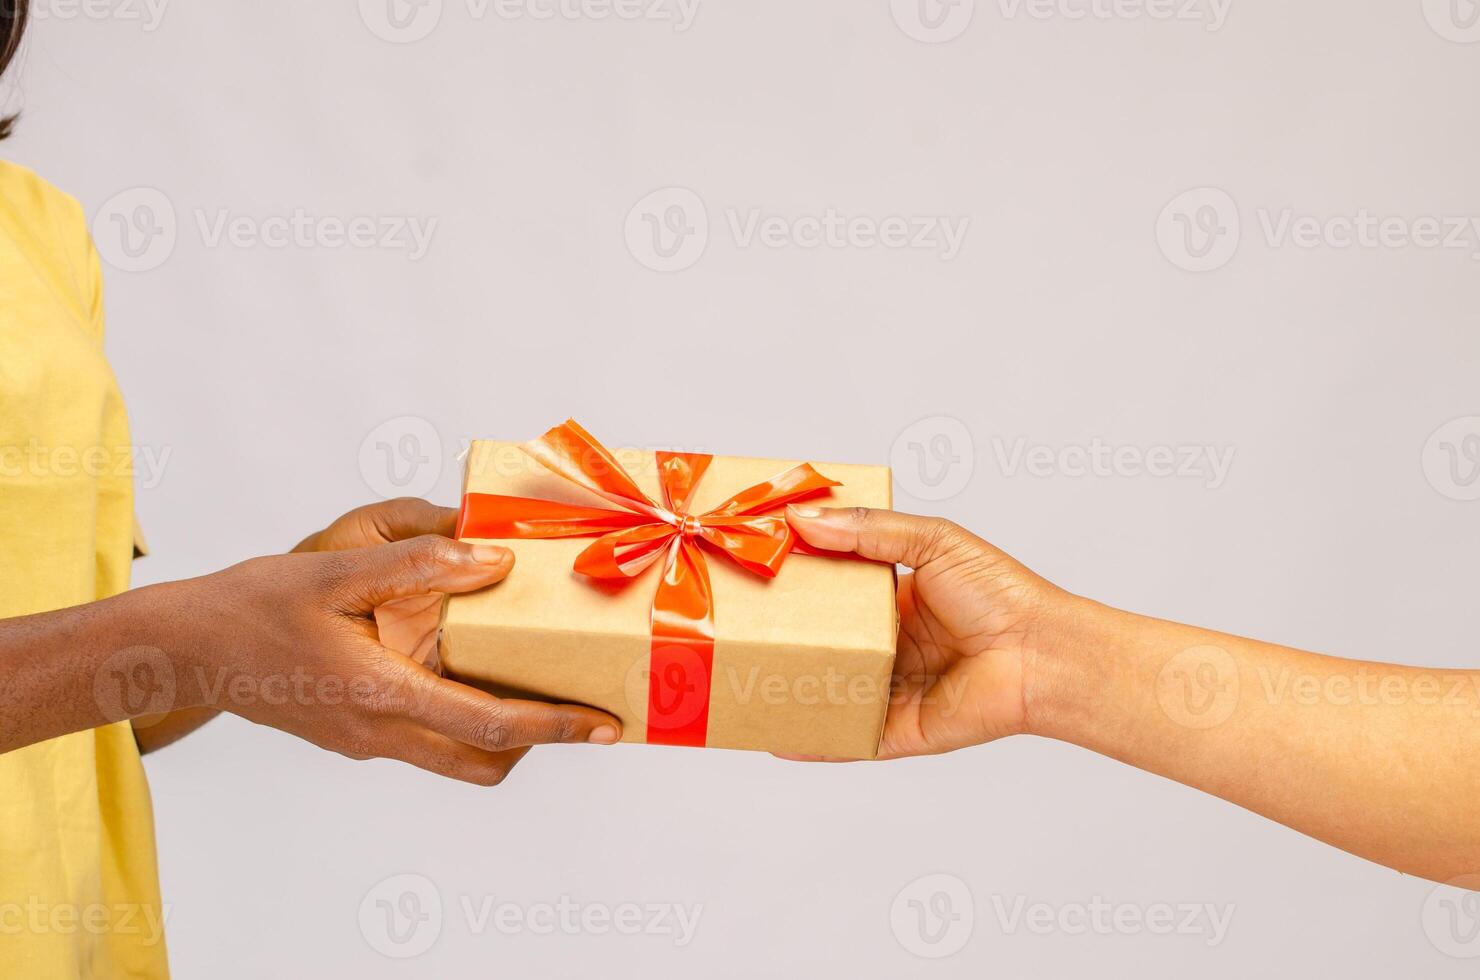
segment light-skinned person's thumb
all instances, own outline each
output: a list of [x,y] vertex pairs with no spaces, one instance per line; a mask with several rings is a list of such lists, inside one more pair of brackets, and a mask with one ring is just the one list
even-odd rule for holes
[[792,505],[787,508],[787,521],[806,543],[819,549],[855,553],[864,558],[918,568],[963,544],[967,538],[966,532],[949,521],[883,510],[863,508],[822,508],[806,505]]

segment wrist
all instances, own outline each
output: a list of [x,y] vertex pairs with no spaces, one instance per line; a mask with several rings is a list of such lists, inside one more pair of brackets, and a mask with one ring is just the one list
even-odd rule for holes
[[174,689],[171,710],[210,706],[215,699],[212,694],[211,677],[220,672],[222,646],[213,631],[223,618],[223,611],[217,608],[213,576],[160,584],[139,589],[133,593],[142,603],[142,613],[150,624],[152,635],[157,638],[152,645],[162,651],[170,667]]
[[1033,642],[1024,652],[1023,700],[1024,732],[1071,742],[1080,742],[1080,734],[1096,724],[1103,695],[1112,685],[1120,663],[1126,613],[1070,593],[1060,591],[1042,605]]

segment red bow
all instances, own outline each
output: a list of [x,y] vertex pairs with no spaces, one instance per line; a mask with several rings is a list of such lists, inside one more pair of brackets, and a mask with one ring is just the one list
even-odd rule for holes
[[766,513],[838,485],[805,463],[738,493],[705,514],[690,514],[691,497],[713,458],[706,454],[656,452],[663,504],[649,499],[607,449],[572,419],[522,447],[526,453],[558,475],[625,509],[587,508],[543,499],[465,493],[456,529],[457,538],[522,539],[600,536],[574,562],[576,572],[599,579],[630,579],[663,557],[663,572],[652,606],[647,742],[701,747],[706,741],[714,637],[712,592],[702,542],[756,575],[773,578],[798,542],[783,516]]

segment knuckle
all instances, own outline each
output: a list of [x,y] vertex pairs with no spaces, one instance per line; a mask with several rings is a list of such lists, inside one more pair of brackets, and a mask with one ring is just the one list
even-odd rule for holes
[[490,787],[495,787],[501,784],[510,772],[510,767],[500,765],[482,769],[474,780],[479,786]]
[[947,520],[932,520],[917,527],[913,536],[911,551],[915,562],[924,562],[945,553],[951,549],[954,539],[962,530]]
[[364,687],[361,694],[361,706],[368,714],[378,717],[402,714],[407,702],[407,682],[406,671],[398,667],[390,667],[379,674],[372,682]]
[[400,529],[416,527],[422,523],[428,506],[427,502],[415,497],[399,497],[385,502],[374,509],[373,517],[380,533],[388,540],[392,540],[395,533]]
[[334,551],[318,553],[314,556],[314,560],[318,562],[320,572],[323,579],[329,583],[338,584],[349,578],[358,567],[357,561],[347,552]]
[[425,523],[428,519],[436,516],[441,509],[425,499],[407,496],[396,498],[389,502],[394,514],[410,521]]
[[432,535],[426,535],[411,539],[403,554],[404,567],[411,580],[424,586],[430,582],[442,566],[450,562],[454,558],[450,552],[450,542]]
[[376,740],[368,730],[358,730],[348,733],[343,744],[338,751],[349,758],[356,761],[368,761],[377,757]]
[[480,719],[474,724],[471,734],[475,744],[490,751],[499,751],[510,747],[512,735],[510,727],[501,714],[494,713]]

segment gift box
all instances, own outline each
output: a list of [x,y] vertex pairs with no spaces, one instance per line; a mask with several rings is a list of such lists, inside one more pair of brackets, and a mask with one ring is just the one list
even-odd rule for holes
[[785,524],[784,506],[801,501],[832,507],[891,507],[889,468],[634,450],[607,450],[576,423],[568,422],[530,443],[474,441],[468,454],[457,537],[506,545],[517,559],[507,580],[475,594],[450,597],[444,609],[440,659],[449,676],[503,696],[588,704],[621,718],[626,741],[860,758],[876,755],[889,695],[897,627],[894,567],[808,548]]

